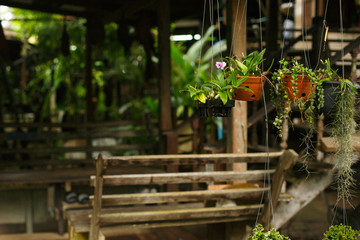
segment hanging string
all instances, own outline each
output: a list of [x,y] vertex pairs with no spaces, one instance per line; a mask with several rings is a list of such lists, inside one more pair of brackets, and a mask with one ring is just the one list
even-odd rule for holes
[[[343,25],[342,6],[342,0],[339,1],[340,7],[339,6],[340,16],[340,30],[341,36],[340,34],[341,42],[342,64],[342,78],[345,79],[345,75],[344,58],[344,48],[343,29]],[[344,125],[343,121],[344,109],[344,98],[342,93],[341,95],[341,119],[342,117],[341,124],[341,138],[340,151],[341,161],[343,158],[343,145]],[[342,182],[341,190],[342,192],[343,214],[343,217],[344,225],[347,225],[347,218],[345,202],[345,182]]]
[[[218,24],[218,28],[219,44],[219,50],[221,50],[221,26],[220,15],[219,10],[220,12],[219,0],[217,0],[217,14]],[[222,51],[218,51],[220,52],[221,59],[223,59]]]
[[[281,59],[283,58],[283,54],[285,45],[285,37],[283,33],[282,38],[282,43],[281,52],[280,59]],[[289,18],[290,6],[287,10],[286,20],[290,19]],[[289,0],[288,3],[289,6],[291,2],[292,4],[292,0]],[[282,65],[280,62],[280,69]]]
[[302,25],[303,23],[302,30],[302,40],[303,44],[304,56],[305,66],[309,68],[311,68],[311,65],[309,53],[306,49],[307,49],[307,43],[306,45],[305,41],[307,38],[307,32],[306,25],[307,27],[306,10],[306,1],[303,2],[303,7],[304,11],[302,11],[302,20],[303,18]]
[[[263,75],[261,75],[262,92],[263,100],[265,115],[265,150],[267,154],[265,164],[265,168],[266,170],[270,169],[269,144],[269,124],[268,120],[267,107],[266,98],[265,94],[263,80],[264,82]],[[260,47],[260,51],[264,50],[263,49],[263,41],[262,34],[263,32],[262,27],[262,23],[261,18],[262,20],[261,5],[260,0],[258,0],[259,14],[259,27]],[[268,197],[268,198],[270,202],[270,211],[272,212],[272,216],[274,216],[274,212],[273,207],[271,195],[271,187],[270,188],[269,186]],[[265,187],[266,183],[267,181],[270,187],[271,185],[270,180],[270,174],[266,174],[265,173],[263,183]],[[261,208],[259,208],[258,211],[255,223],[255,226],[258,222],[258,221],[260,214]],[[262,193],[261,199],[260,200],[260,204],[262,204],[263,200],[264,200],[265,190]],[[262,72],[264,72],[264,64],[262,61],[261,66]],[[273,218],[274,225],[276,226],[275,219]],[[270,219],[267,220],[270,222]]]
[[[209,6],[210,24],[212,27],[214,23],[213,22],[213,0],[209,0]],[[210,79],[212,80],[213,69],[214,61],[213,56],[214,56],[213,52],[214,50],[215,49],[211,48],[212,53],[211,62],[210,70],[211,74]],[[211,36],[211,46],[215,45],[214,44],[214,31],[212,31]]]
[[[323,21],[322,34],[321,32],[320,47],[322,43],[324,45],[323,49],[319,48],[318,57],[317,63],[315,69],[317,69],[320,62],[321,55],[321,51],[325,51],[326,42],[326,38],[328,30],[328,26],[327,26],[326,22],[328,7],[329,0],[327,0],[325,8],[324,16]],[[326,31],[325,35],[324,36],[324,31]]]
[[[201,32],[201,36],[200,40],[202,46],[203,43],[204,29],[205,20],[206,10],[206,0],[204,0],[203,14],[202,23]],[[200,47],[199,52],[198,70],[197,74],[201,73],[200,72],[201,61],[202,53],[202,47]]]
[[[241,18],[239,24],[237,20],[238,18],[238,14],[240,6],[240,1],[238,1],[237,8],[236,7],[235,23],[233,27],[232,36],[232,38],[231,45],[229,53],[232,54],[234,42],[235,41],[235,37],[240,33],[241,27],[239,27],[237,29],[237,23],[238,24],[241,26],[242,22],[244,18],[245,12],[246,14],[247,4],[247,0],[245,1],[245,5],[243,9]],[[235,28],[238,31],[236,32]],[[233,21],[234,23],[234,20]],[[235,30],[235,33],[234,31]]]

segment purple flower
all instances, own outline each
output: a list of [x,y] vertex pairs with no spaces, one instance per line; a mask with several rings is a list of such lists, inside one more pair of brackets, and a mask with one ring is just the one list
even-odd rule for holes
[[219,69],[223,70],[226,66],[226,62],[216,62],[216,67]]

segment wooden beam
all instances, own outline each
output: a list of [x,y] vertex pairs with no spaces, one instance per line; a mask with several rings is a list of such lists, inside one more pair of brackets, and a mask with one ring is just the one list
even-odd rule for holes
[[205,208],[183,209],[172,210],[162,211],[138,212],[124,213],[118,213],[100,214],[100,224],[106,224],[138,222],[155,221],[168,221],[182,219],[201,219],[223,217],[232,217],[247,216],[252,215],[257,213],[259,209],[262,205],[257,204],[255,205],[248,205],[232,207],[221,207]]
[[290,149],[285,151],[284,153],[280,158],[277,169],[272,178],[271,189],[271,195],[269,199],[267,204],[265,205],[263,214],[261,218],[261,222],[266,230],[268,230],[273,227],[273,213],[277,207],[278,201],[283,183],[285,179],[286,172],[292,168],[296,163],[298,159],[298,155],[295,151]]
[[268,156],[271,159],[280,157],[282,154],[282,152],[272,152],[268,153],[231,153],[209,154],[185,154],[163,155],[157,155],[135,156],[121,156],[107,157],[109,165],[113,166],[120,165],[118,166],[139,165],[167,165],[171,164],[180,165],[191,165],[195,164],[198,165],[208,163],[232,163],[239,162],[258,163],[265,162]]
[[124,232],[124,230],[128,233],[130,229],[147,228],[152,228],[173,227],[186,226],[206,224],[219,223],[233,222],[240,221],[249,221],[253,222],[255,220],[255,216],[241,216],[239,217],[234,217],[212,218],[202,219],[190,220],[176,221],[156,222],[141,224],[143,223],[133,224],[125,224],[113,226],[105,227],[101,228],[101,230],[104,234],[104,235],[109,237],[114,236],[119,236],[120,231]]
[[[339,146],[337,146],[334,138],[332,137],[322,137],[320,141],[320,150],[327,153],[331,152],[335,152],[338,150]],[[353,140],[352,142],[354,150],[359,151],[360,151],[360,136],[353,136]]]
[[341,49],[334,54],[330,59],[331,66],[332,65],[333,65],[345,55],[349,53],[356,48],[359,47],[360,43],[360,36],[354,40],[347,45],[344,49],[345,50],[341,50]]
[[[260,198],[264,191],[268,191],[268,188],[250,188],[248,189],[233,189],[215,190],[195,191],[173,192],[147,193],[149,194],[138,193],[134,194],[121,194],[103,195],[102,200],[102,205],[121,205],[144,204],[164,203],[175,202],[188,202],[209,200],[232,199],[253,199]],[[91,195],[90,200],[92,201],[93,197]]]
[[158,29],[159,34],[158,38],[159,44],[159,86],[159,95],[160,124],[159,122],[161,131],[168,130],[172,129],[171,112],[171,104],[170,100],[171,94],[170,95],[171,73],[171,68],[170,45],[170,5],[169,0],[159,0],[158,5]]
[[[135,174],[113,175],[108,175],[104,176],[104,185],[114,186],[121,185],[136,185],[159,184],[159,185],[166,184],[178,184],[182,183],[205,182],[223,182],[245,180],[260,180],[264,179],[264,174],[270,174],[275,172],[275,170],[251,170],[242,172],[232,171],[203,172],[162,173],[156,174]],[[95,180],[95,176],[91,176],[91,185],[94,186]]]
[[331,183],[333,174],[331,170],[326,173],[322,174],[311,174],[308,178],[304,179],[300,179],[291,186],[287,191],[290,194],[295,197],[289,202],[280,202],[276,210],[275,209],[274,219],[276,219],[276,228],[280,228],[308,204],[322,191],[326,189]]

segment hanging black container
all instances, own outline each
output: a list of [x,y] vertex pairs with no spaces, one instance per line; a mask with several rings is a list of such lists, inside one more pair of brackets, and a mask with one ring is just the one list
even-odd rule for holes
[[323,81],[324,97],[324,106],[321,110],[320,108],[320,113],[322,113],[326,116],[330,116],[334,114],[336,111],[336,101],[338,96],[341,89],[341,82],[339,81],[325,81],[324,83]]
[[224,105],[221,99],[217,99],[213,100],[207,100],[205,103],[199,102],[198,103],[199,116],[207,118],[208,117],[229,117],[231,113],[231,108],[235,106],[235,101],[233,100],[228,100],[226,104]]

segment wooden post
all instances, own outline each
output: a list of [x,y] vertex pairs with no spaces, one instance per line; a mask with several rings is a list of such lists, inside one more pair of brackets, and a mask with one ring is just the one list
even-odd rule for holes
[[266,31],[266,48],[268,53],[270,53],[277,50],[278,48],[277,44],[278,34],[278,29],[279,23],[278,18],[279,14],[279,1],[277,0],[267,0],[266,3],[267,14]]
[[298,154],[293,150],[286,150],[280,158],[278,164],[277,168],[272,178],[271,189],[271,195],[269,200],[268,198],[268,202],[264,207],[264,211],[260,222],[264,225],[265,230],[269,230],[273,224],[273,214],[276,208],[283,183],[285,180],[285,176],[286,172],[294,166],[298,158]]
[[[227,6],[227,14],[230,18],[228,22],[231,23],[231,35],[229,43],[233,46],[232,51],[233,49],[232,55],[240,57],[246,54],[246,0],[231,0]],[[231,141],[227,143],[231,145],[231,151],[234,153],[247,153],[247,101],[235,101],[235,106],[232,111],[230,126],[228,133],[231,137]],[[230,239],[245,239],[246,235],[246,224],[242,222],[230,223],[227,233]],[[232,167],[234,171],[246,171],[247,167],[247,163],[234,163]]]
[[[92,91],[93,93],[92,86],[92,54],[91,33],[91,22],[88,18],[87,20],[86,29],[86,40],[85,71],[85,75],[86,97],[86,122],[92,122],[93,120],[93,104],[92,100],[93,96]],[[91,140],[88,136],[86,139],[86,144],[87,148],[90,148],[92,144]],[[89,161],[92,157],[92,156],[91,152],[86,152],[86,157]],[[89,129],[86,129],[87,134],[89,131]]]
[[[228,134],[231,135],[231,143],[233,153],[247,153],[247,101],[236,101],[235,106],[232,111],[231,120],[231,130]],[[233,55],[238,56],[246,55],[246,11],[244,11],[246,0],[232,0],[232,19],[233,45]],[[232,165],[234,171],[243,171],[247,169],[246,163],[236,163]]]
[[85,76],[86,96],[86,120],[87,122],[91,122],[93,121],[93,117],[92,90],[92,46],[90,36],[91,38],[90,29],[91,27],[89,19],[87,20],[86,29],[86,45],[85,66]]
[[91,222],[89,240],[98,240],[99,238],[99,233],[100,229],[99,222],[99,216],[101,212],[102,203],[103,183],[103,175],[105,172],[107,165],[106,161],[103,156],[104,155],[100,154],[96,161],[96,173],[95,188],[94,193],[93,210],[91,220]]
[[[157,13],[158,15],[158,22],[159,34],[158,38],[159,46],[159,74],[160,72],[159,81],[159,109],[161,142],[163,146],[166,145],[165,149],[161,149],[162,151],[166,151],[166,153],[177,153],[177,138],[176,134],[163,135],[163,131],[167,131],[172,129],[171,113],[170,89],[171,79],[171,67],[170,44],[170,0],[159,0]],[[174,165],[167,167],[168,172],[178,172],[178,167]],[[171,191],[176,191],[176,187],[173,185],[171,185]]]

